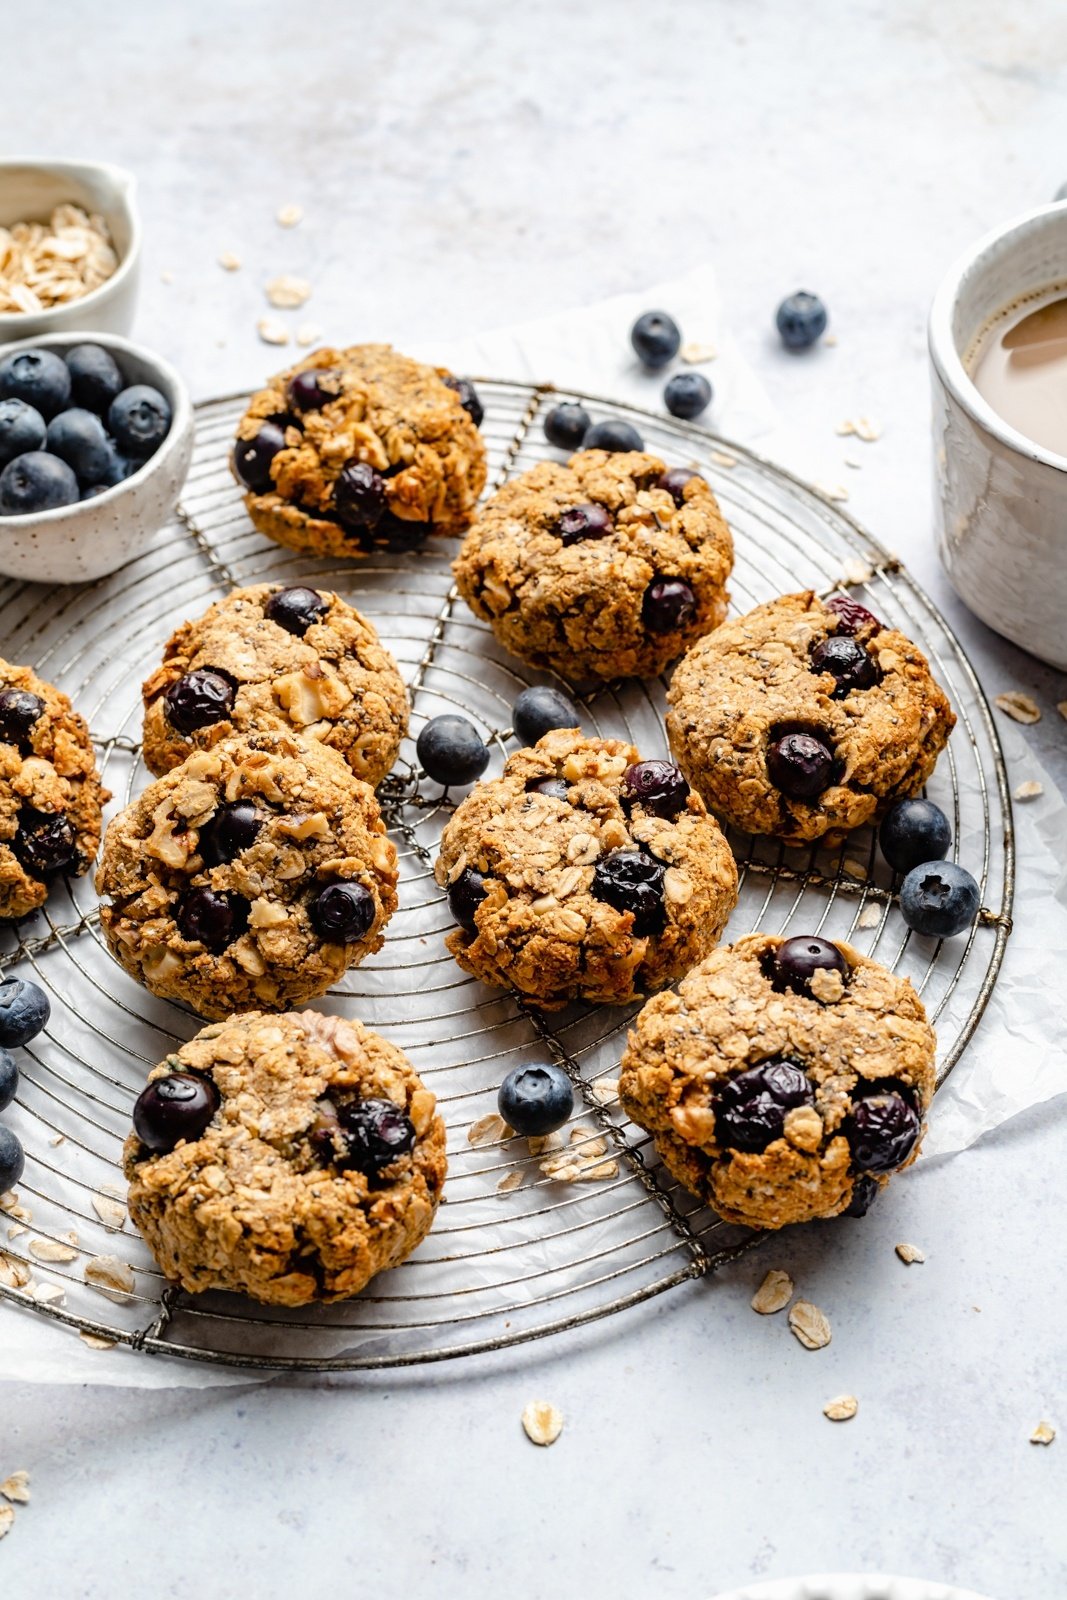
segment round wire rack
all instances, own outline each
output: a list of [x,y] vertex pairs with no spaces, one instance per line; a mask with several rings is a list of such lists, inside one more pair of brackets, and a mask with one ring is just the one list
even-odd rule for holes
[[[613,1089],[630,1009],[573,1007],[551,1018],[462,974],[443,947],[449,912],[431,874],[437,839],[454,801],[417,772],[412,741],[429,716],[458,707],[482,728],[498,772],[509,746],[510,705],[527,682],[548,680],[509,657],[455,595],[444,540],[418,553],[345,564],[293,555],[253,530],[227,468],[228,446],[246,399],[238,395],[198,407],[196,448],[180,511],[144,554],[109,579],[81,587],[0,584],[2,652],[62,686],[90,722],[115,812],[151,779],[140,758],[140,687],[174,626],[238,583],[305,580],[338,590],[372,619],[406,675],[412,698],[411,735],[379,795],[401,858],[401,903],[382,949],[319,1004],[360,1018],[401,1045],[436,1094],[449,1129],[449,1183],[434,1230],[414,1255],[344,1305],[284,1312],[221,1293],[191,1297],[166,1281],[126,1217],[120,1155],[132,1104],[150,1067],[201,1025],[189,1011],[146,994],[111,960],[100,934],[91,877],[58,883],[41,914],[0,932],[0,969],[31,975],[51,993],[50,1026],[25,1049],[13,1126],[28,1152],[25,1177],[0,1218],[0,1296],[95,1339],[204,1362],[316,1371],[409,1365],[484,1351],[578,1327],[712,1271],[757,1241],[700,1206],[660,1168],[649,1137],[623,1119]],[[1014,844],[1005,769],[989,709],[971,666],[940,615],[907,573],[834,503],[757,456],[691,425],[583,396],[595,414],[627,415],[668,463],[694,465],[710,480],[734,533],[737,557],[731,585],[736,612],[789,590],[849,588],[921,645],[950,696],[959,721],[929,789],[953,821],[954,849],[980,881],[983,911],[969,934],[943,944],[913,936],[900,919],[895,884],[866,829],[834,851],[733,835],[741,892],[728,937],[759,929],[842,937],[913,980],[939,1033],[939,1082],[958,1061],[991,994],[1010,929]],[[554,1176],[524,1140],[495,1137],[496,1090],[508,1069],[548,1051],[573,1077],[579,1108],[568,1131],[569,1177]],[[480,381],[491,488],[552,454],[539,424],[559,395],[551,387]],[[646,757],[665,754],[662,682],[609,683],[581,703],[586,730],[629,739]]]

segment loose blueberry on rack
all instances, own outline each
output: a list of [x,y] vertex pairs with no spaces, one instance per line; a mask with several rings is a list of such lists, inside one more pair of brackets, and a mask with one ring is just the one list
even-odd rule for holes
[[87,343],[72,347],[66,352],[65,359],[71,381],[71,398],[76,406],[85,408],[100,415],[106,414],[112,402],[123,389],[124,381],[119,368],[109,351],[96,344]]
[[81,484],[86,485],[104,481],[112,465],[111,446],[100,417],[87,409],[74,407],[59,413],[49,422],[46,437],[46,449],[70,466]]
[[957,863],[940,860],[917,865],[904,877],[900,892],[901,913],[907,926],[918,934],[936,938],[951,937],[973,924],[980,905],[980,891],[974,877]]
[[304,636],[309,628],[323,617],[329,609],[329,603],[317,590],[304,586],[294,586],[278,590],[270,596],[264,608],[264,616],[298,638]]
[[31,980],[9,978],[0,983],[0,1047],[11,1049],[26,1044],[44,1029],[50,1017],[50,1002],[44,990]]
[[462,406],[468,413],[476,427],[480,427],[484,417],[484,407],[472,382],[468,379],[451,376],[443,378],[445,385],[456,393]]
[[239,438],[235,441],[232,458],[234,471],[242,484],[254,493],[267,492],[272,486],[273,482],[270,471],[270,465],[276,455],[287,446],[284,431],[276,422],[268,420],[262,423],[257,433],[250,439]]
[[595,504],[582,504],[565,510],[558,516],[554,530],[565,547],[584,541],[603,538],[613,532],[614,524],[609,512],[602,506]]
[[693,589],[687,581],[675,577],[657,576],[648,586],[642,601],[642,620],[647,628],[656,633],[666,634],[685,626],[696,613],[697,603]]
[[38,411],[24,401],[16,398],[11,398],[0,401],[0,468],[21,454],[38,451],[44,446],[46,434],[46,424]]
[[817,296],[807,291],[798,291],[781,302],[776,313],[776,325],[783,343],[790,349],[804,349],[813,345],[826,329],[828,316],[825,306]]
[[475,869],[467,867],[447,889],[447,898],[451,914],[459,926],[472,934],[477,932],[475,916],[478,907],[484,900],[487,892],[483,875]]
[[164,701],[166,715],[172,726],[182,733],[190,734],[200,728],[225,720],[232,712],[236,691],[235,683],[226,675],[212,668],[198,668],[180,678],[165,692]]
[[33,407],[46,421],[69,404],[71,389],[71,377],[65,362],[53,352],[41,348],[13,353],[0,361],[0,399],[16,398]]
[[546,439],[555,447],[568,452],[574,452],[580,449],[591,425],[591,419],[583,407],[575,403],[562,403],[550,409],[544,418],[543,429]]
[[677,418],[691,420],[700,415],[711,402],[713,393],[711,384],[705,376],[699,373],[677,373],[666,384],[663,395],[664,403],[668,412]]
[[249,800],[221,804],[199,831],[199,852],[207,866],[215,866],[231,862],[254,843],[263,826],[263,819]]
[[681,343],[681,335],[678,326],[667,313],[660,311],[647,311],[637,319],[631,329],[631,343],[638,357],[644,365],[655,370],[667,365],[677,353]]
[[591,891],[594,897],[612,906],[621,913],[633,913],[633,934],[637,937],[653,936],[662,932],[667,921],[663,897],[665,866],[642,850],[616,850],[595,866]]
[[44,709],[44,700],[30,692],[9,687],[0,689],[0,741],[20,746],[28,737]]
[[108,412],[108,429],[120,450],[134,459],[143,460],[154,453],[166,438],[171,422],[171,407],[165,396],[157,389],[147,384],[135,384],[123,390],[110,405]]
[[337,1105],[337,1116],[346,1153],[340,1165],[353,1168],[369,1177],[375,1176],[401,1156],[410,1152],[416,1141],[414,1125],[404,1111],[392,1101],[378,1098],[366,1098]]
[[220,1102],[219,1092],[211,1079],[198,1073],[175,1072],[150,1082],[141,1092],[134,1104],[132,1118],[134,1129],[142,1144],[155,1154],[170,1153],[181,1141],[192,1142],[201,1137],[217,1112]]
[[873,1081],[856,1087],[853,1093],[853,1108],[843,1127],[850,1147],[855,1171],[866,1174],[891,1172],[903,1164],[914,1149],[921,1131],[921,1118],[909,1094],[888,1086],[882,1087]]
[[805,994],[811,994],[811,980],[817,971],[837,972],[846,984],[850,975],[847,961],[837,946],[831,942],[816,936],[795,936],[783,941],[770,955],[767,972],[775,988]]
[[837,680],[831,698],[843,698],[854,690],[863,690],[874,686],[880,679],[879,669],[867,650],[851,636],[834,634],[816,644],[811,651],[811,669],[817,673],[828,673]]
[[880,1186],[874,1178],[864,1175],[859,1175],[854,1180],[851,1200],[842,1215],[859,1218],[865,1216],[880,1192]]
[[506,1075],[499,1089],[497,1103],[500,1116],[515,1133],[524,1137],[541,1137],[555,1131],[566,1123],[573,1111],[574,1097],[572,1085],[565,1071],[553,1062],[517,1068]]
[[45,813],[26,808],[20,813],[19,826],[10,846],[26,871],[36,878],[43,879],[73,866],[77,858],[76,835],[73,825],[65,815]]
[[308,911],[313,928],[320,938],[329,943],[340,944],[356,943],[370,930],[375,918],[375,903],[373,894],[362,884],[348,881],[331,884],[322,889],[309,904]]
[[32,451],[17,457],[9,462],[0,474],[0,514],[8,516],[28,515],[76,503],[80,497],[77,476],[68,464],[46,451]]
[[381,521],[386,508],[385,484],[381,475],[368,463],[351,460],[340,472],[334,485],[333,496],[334,511],[345,528],[356,533],[374,529]]
[[0,1047],[0,1112],[6,1109],[13,1100],[17,1091],[19,1079],[18,1069],[14,1059],[8,1050]]
[[634,426],[619,419],[606,419],[591,425],[582,441],[583,450],[598,449],[614,453],[623,453],[644,450],[644,441]]
[[178,900],[175,912],[175,921],[182,937],[191,942],[201,942],[211,953],[220,953],[247,929],[250,906],[248,900],[239,893],[198,887],[187,890]]
[[882,625],[878,618],[868,609],[850,596],[838,594],[828,598],[825,605],[839,617],[838,635],[852,635],[864,628],[881,629]]
[[526,791],[539,793],[545,796],[569,803],[569,786],[564,779],[553,776],[546,776],[529,780],[526,785]]
[[723,1146],[751,1153],[761,1152],[771,1143],[782,1136],[787,1112],[796,1107],[813,1105],[815,1097],[813,1085],[801,1065],[791,1059],[776,1059],[743,1071],[727,1081],[719,1091],[715,1103],[716,1137]]
[[889,810],[881,823],[878,836],[882,854],[890,866],[897,872],[906,874],[919,865],[942,860],[947,854],[952,841],[952,829],[946,814],[930,800],[923,798],[898,800]]
[[670,761],[652,759],[632,764],[624,771],[621,782],[620,797],[624,805],[637,803],[647,812],[665,819],[674,818],[685,810],[690,792],[689,786],[680,769]]
[[833,783],[835,764],[832,752],[820,737],[800,731],[785,733],[769,745],[766,758],[769,776],[777,789],[789,798],[806,800],[816,798]]
[[682,467],[676,467],[665,470],[660,476],[656,486],[670,494],[678,507],[684,504],[684,491],[687,484],[694,479],[700,479],[704,481],[701,474],[695,470]]
[[25,1164],[24,1152],[18,1138],[7,1128],[0,1124],[0,1195],[13,1189],[21,1179]]
[[287,400],[292,409],[299,413],[320,410],[337,397],[333,390],[339,375],[328,369],[311,369],[296,374],[291,378],[287,387]]
[[580,728],[580,715],[573,701],[557,689],[550,686],[534,685],[521,691],[512,707],[512,722],[515,735],[524,746],[532,746],[545,734],[556,728]]
[[473,783],[487,768],[490,752],[473,724],[464,717],[452,714],[443,714],[429,720],[417,737],[416,751],[419,762],[430,779],[444,786]]

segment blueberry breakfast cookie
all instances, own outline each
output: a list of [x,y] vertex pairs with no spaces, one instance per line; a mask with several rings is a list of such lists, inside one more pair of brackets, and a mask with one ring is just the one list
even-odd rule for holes
[[37,677],[31,669],[0,660],[0,920],[24,917],[46,901],[51,876],[61,872],[77,876],[87,872],[100,842],[102,805],[111,797],[101,784],[87,726],[63,692]]
[[630,1032],[621,1065],[620,1098],[629,1117],[653,1134],[657,1150],[671,1174],[728,1220],[766,1230],[847,1211],[861,1216],[890,1174],[915,1160],[934,1085],[935,1036],[912,985],[849,947],[812,937],[780,938],[755,933],[713,953],[683,979],[676,992],[658,995],[645,1005]]
[[134,1129],[123,1150],[130,1212],[165,1274],[192,1294],[216,1288],[242,1292],[269,1304],[297,1306],[352,1297],[378,1272],[398,1264],[421,1242],[431,1227],[445,1178],[445,1127],[428,1092],[401,1050],[360,1023],[309,1011],[274,1017],[253,1011],[204,1029],[156,1068],[134,1109]]
[[828,835],[832,838],[876,819],[896,800],[916,794],[930,776],[956,719],[924,656],[913,643],[849,597],[837,596],[824,603],[809,592],[784,596],[725,624],[690,650],[675,671],[668,691],[667,731],[676,760],[713,812],[745,832],[773,835],[789,843],[803,843]]
[[670,469],[651,453],[585,450],[566,463],[545,462],[509,481],[492,497],[463,542],[453,570],[462,597],[511,652],[537,667],[550,668],[572,681],[658,675],[695,640],[717,626],[726,615],[726,583],[733,561],[732,539],[710,487],[700,475],[683,468]]
[[208,748],[232,733],[273,726],[294,730],[339,752],[357,776],[375,787],[392,765],[407,725],[408,697],[392,656],[381,646],[373,626],[334,593],[300,586],[263,585],[234,590],[195,620],[183,623],[165,644],[163,663],[144,684],[144,758],[150,770],[159,776],[185,759],[196,748]]
[[193,756],[154,783],[108,826],[95,887],[113,903],[101,909],[101,924],[112,952],[124,968],[155,994],[186,1002],[202,1015],[216,1018],[253,1005],[282,1010],[320,994],[381,945],[383,928],[396,907],[397,859],[372,792],[329,749],[285,733],[265,731],[236,736]]
[[641,760],[635,748],[620,741],[586,738],[577,730],[555,730],[509,758],[501,778],[478,785],[460,805],[443,832],[435,874],[459,926],[446,943],[461,967],[486,983],[512,987],[549,1010],[575,999],[620,1005],[672,981],[713,949],[737,900],[737,875],[733,857],[718,827],[673,763]]
[[273,379],[255,395],[239,425],[232,460],[235,475],[246,490],[245,503],[256,528],[282,545],[318,556],[360,557],[375,548],[412,549],[432,533],[453,535],[466,529],[486,479],[485,450],[472,413],[481,415],[475,396],[447,374],[394,352],[387,344],[319,349]]

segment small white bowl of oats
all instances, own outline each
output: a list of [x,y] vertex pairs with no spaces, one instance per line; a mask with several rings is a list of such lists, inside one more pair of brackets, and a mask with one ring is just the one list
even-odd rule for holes
[[130,173],[111,164],[8,158],[0,160],[0,343],[76,329],[92,332],[128,333],[135,313],[142,231],[134,202],[135,180]]

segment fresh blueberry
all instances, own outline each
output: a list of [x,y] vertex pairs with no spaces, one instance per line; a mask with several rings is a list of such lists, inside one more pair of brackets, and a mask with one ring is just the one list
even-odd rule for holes
[[771,781],[779,791],[790,798],[807,800],[815,798],[826,790],[834,780],[835,762],[832,752],[822,739],[812,734],[798,731],[787,733],[771,743],[767,750],[767,767]]
[[308,910],[312,926],[319,937],[328,943],[345,944],[358,942],[370,930],[375,918],[375,903],[373,894],[363,884],[347,881],[330,884],[320,891],[310,903]]
[[579,712],[574,703],[560,691],[550,686],[531,686],[520,692],[512,708],[512,722],[515,735],[524,746],[533,746],[545,733],[558,728],[579,728],[581,723]]
[[674,467],[663,472],[658,479],[657,486],[671,495],[677,506],[681,507],[684,502],[684,491],[687,484],[694,479],[705,481],[700,473],[692,469],[681,467]]
[[664,403],[668,412],[677,418],[691,420],[700,415],[711,402],[713,393],[711,384],[704,375],[695,372],[675,374],[666,384],[663,395]]
[[979,886],[970,873],[954,862],[937,860],[915,866],[906,875],[900,889],[901,914],[907,926],[917,933],[936,938],[951,937],[973,924],[980,902]]
[[18,1069],[14,1059],[7,1049],[0,1048],[0,1112],[6,1109],[13,1100],[17,1091],[19,1079]]
[[543,426],[545,437],[552,446],[568,452],[574,452],[580,449],[591,424],[591,419],[583,407],[575,403],[561,403],[550,409],[545,416]]
[[199,831],[199,852],[207,866],[227,864],[253,845],[263,826],[263,819],[252,802],[244,800],[221,804]]
[[30,875],[42,880],[75,865],[77,860],[76,835],[73,825],[65,815],[45,813],[25,808],[20,814],[19,826],[11,845],[16,857]]
[[865,1216],[880,1193],[880,1186],[874,1178],[864,1175],[859,1175],[854,1179],[851,1200],[842,1215],[859,1218]]
[[288,404],[298,413],[320,410],[336,398],[338,373],[327,369],[311,369],[296,374],[291,378],[287,387]]
[[13,353],[0,361],[0,399],[17,398],[32,406],[46,421],[69,404],[71,389],[71,378],[66,365],[62,359],[51,351],[36,349]]
[[420,732],[416,745],[417,758],[429,777],[443,786],[473,783],[485,770],[489,761],[490,751],[469,719],[458,715],[444,714],[431,719]]
[[812,670],[817,673],[829,673],[836,681],[831,698],[844,698],[854,690],[863,690],[874,686],[880,679],[879,669],[867,650],[853,638],[846,635],[834,634],[816,644],[811,651]]
[[499,1089],[497,1103],[500,1116],[515,1133],[524,1137],[541,1137],[557,1130],[567,1122],[573,1112],[574,1096],[571,1082],[566,1072],[554,1063],[516,1068],[506,1075]]
[[25,1164],[24,1152],[18,1138],[7,1128],[0,1124],[0,1193],[4,1193],[14,1188],[21,1179]]
[[87,501],[95,498],[105,493],[112,485],[105,483],[93,484],[82,490],[80,497],[81,501]]
[[668,364],[678,352],[681,342],[680,330],[671,317],[663,311],[650,311],[641,315],[632,326],[630,335],[633,348],[643,364],[652,369],[658,369]]
[[848,595],[836,594],[827,599],[826,606],[839,617],[838,635],[853,635],[866,628],[880,629],[882,625],[877,617],[864,606]]
[[761,1152],[771,1143],[782,1136],[787,1112],[796,1107],[813,1105],[815,1097],[812,1083],[801,1065],[790,1059],[777,1059],[746,1070],[727,1081],[718,1093],[715,1109],[717,1139],[725,1147],[752,1153]]
[[152,455],[166,438],[171,422],[171,407],[164,395],[150,385],[137,384],[124,389],[110,405],[108,413],[108,428],[120,450],[133,458],[143,460]]
[[22,454],[39,451],[45,445],[46,426],[43,418],[36,409],[24,401],[17,398],[0,400],[0,467],[5,466],[9,461]]
[[680,769],[673,763],[663,760],[647,760],[630,765],[624,772],[621,784],[621,798],[624,804],[637,803],[647,812],[668,820],[677,816],[686,808],[690,791],[689,786]]
[[0,476],[0,514],[13,516],[33,514],[76,503],[80,496],[76,475],[67,463],[44,451],[33,451],[16,457],[5,466]]
[[582,450],[598,449],[614,453],[625,453],[644,450],[644,442],[637,429],[627,422],[617,419],[606,419],[591,425],[582,441]]
[[21,747],[32,731],[44,710],[44,702],[40,697],[30,692],[11,687],[0,689],[0,741]]
[[179,898],[175,912],[175,920],[181,936],[188,941],[202,943],[211,953],[220,953],[247,929],[250,906],[248,900],[238,893],[198,887],[187,890]]
[[166,691],[164,702],[167,719],[179,732],[190,734],[200,728],[225,720],[232,712],[236,690],[234,682],[226,675],[212,668],[198,668],[180,678]]
[[483,875],[476,870],[468,867],[460,875],[447,889],[447,899],[451,913],[456,923],[466,931],[473,934],[477,932],[475,916],[478,907],[485,898],[487,892]]
[[444,384],[456,393],[462,406],[468,413],[476,427],[480,427],[484,418],[484,407],[472,382],[465,378],[457,378],[451,375],[443,379]]
[[685,626],[696,613],[697,606],[696,597],[690,584],[683,579],[658,575],[648,586],[642,601],[642,620],[651,631],[663,634],[673,632]]
[[112,402],[123,389],[124,381],[121,372],[111,354],[99,345],[87,343],[73,347],[66,352],[65,360],[71,379],[71,397],[76,406],[83,407],[100,415],[106,414]]
[[565,547],[581,542],[602,538],[613,532],[614,524],[609,512],[602,506],[595,504],[583,504],[564,510],[557,519],[554,530]]
[[193,1142],[201,1137],[217,1112],[220,1102],[219,1093],[212,1079],[198,1073],[175,1072],[154,1080],[143,1089],[134,1104],[132,1118],[135,1133],[143,1145],[155,1154],[169,1153],[182,1141]]
[[338,1164],[359,1171],[369,1178],[376,1175],[414,1147],[416,1135],[413,1123],[401,1108],[387,1099],[367,1098],[339,1104],[336,1109],[345,1154]]
[[622,913],[633,913],[633,934],[638,938],[662,933],[666,923],[666,912],[663,897],[665,867],[643,851],[619,849],[596,864],[591,891],[594,897],[609,904]]
[[47,1026],[50,1015],[50,1002],[44,990],[31,980],[9,978],[0,983],[0,1047],[15,1048],[29,1042]]
[[835,944],[816,936],[795,936],[785,940],[772,952],[768,965],[768,973],[775,987],[805,994],[811,994],[811,980],[817,971],[837,972],[846,984],[850,975],[847,961]]
[[553,798],[569,804],[569,786],[565,779],[552,776],[529,779],[526,785],[526,793],[539,793],[547,797]]
[[81,408],[70,408],[56,415],[47,426],[46,448],[72,468],[81,484],[85,485],[103,482],[111,466],[111,447],[101,419],[91,411]]
[[779,306],[776,315],[776,325],[783,343],[790,349],[803,349],[812,346],[825,330],[828,320],[826,308],[817,296],[806,291],[798,291],[784,300]]
[[952,841],[951,825],[945,813],[931,801],[923,798],[898,800],[888,811],[879,828],[879,842],[883,856],[894,871],[905,874],[921,864],[942,860],[947,854]]
[[369,463],[353,460],[342,469],[334,485],[333,496],[334,510],[339,520],[346,529],[358,532],[375,529],[381,520],[386,508],[386,495],[384,479]]
[[138,471],[143,463],[126,458],[109,439],[107,460],[102,477],[97,484],[89,486],[100,490],[114,486],[124,481]]
[[[921,1132],[921,1119],[910,1097],[889,1086],[880,1086],[873,1080],[855,1089],[852,1114],[845,1121],[843,1129],[851,1150],[854,1170],[863,1174],[891,1172],[903,1164],[914,1149]],[[862,1091],[864,1098],[855,1099]]]
[[239,438],[234,443],[232,458],[233,468],[240,482],[248,489],[255,493],[268,492],[274,484],[269,467],[275,456],[286,447],[285,432],[276,422],[268,420],[261,424],[257,433],[251,439]]
[[264,608],[264,616],[298,638],[304,636],[309,628],[326,614],[330,604],[317,590],[304,586],[293,586],[278,590],[270,596]]

